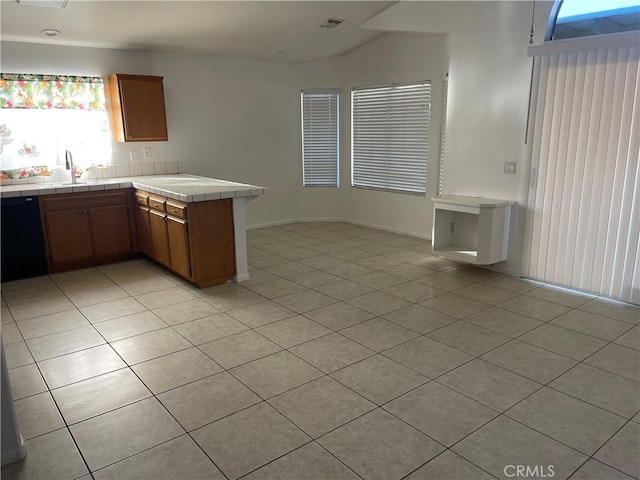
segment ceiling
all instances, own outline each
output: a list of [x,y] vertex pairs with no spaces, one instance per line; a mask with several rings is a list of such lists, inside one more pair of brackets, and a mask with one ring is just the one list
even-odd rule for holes
[[[396,3],[391,1],[153,1],[69,0],[64,8],[42,7],[16,3],[12,0],[0,0],[0,38],[5,41],[142,50],[295,63],[342,54],[384,33],[360,28],[361,24]],[[346,20],[333,29],[319,27],[330,17]],[[49,38],[39,33],[44,29],[56,29],[62,33],[57,37]]]

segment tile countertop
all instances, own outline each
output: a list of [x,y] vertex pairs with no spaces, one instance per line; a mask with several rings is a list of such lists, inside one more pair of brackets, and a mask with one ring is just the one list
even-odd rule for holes
[[261,195],[266,193],[266,188],[257,186],[198,176],[186,174],[171,174],[167,175],[156,175],[102,179],[96,182],[83,180],[79,184],[63,183],[45,183],[1,186],[1,193],[2,198],[94,191],[127,188],[134,188],[185,202],[194,202],[239,197],[244,197]]

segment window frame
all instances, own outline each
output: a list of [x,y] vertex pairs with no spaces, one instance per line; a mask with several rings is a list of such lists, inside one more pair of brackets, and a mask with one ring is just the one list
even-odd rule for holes
[[[609,16],[625,16],[629,17],[637,15],[640,10],[638,6],[634,6],[614,8],[607,10],[595,9],[587,13],[580,14],[572,17],[562,17],[565,18],[573,18],[570,22],[563,20],[558,22],[565,0],[555,0],[552,6],[548,20],[545,35],[545,42],[562,41],[595,37],[614,35],[627,32],[633,32],[637,35],[640,28],[626,29],[622,29],[616,32],[599,32],[595,30],[590,31],[584,30],[585,33],[580,33],[578,30],[576,34],[556,36],[556,26],[565,26],[573,22],[578,21],[587,22],[605,19]],[[605,16],[597,14],[609,13]]]
[[[432,83],[429,79],[410,82],[352,88],[351,95],[351,187],[360,188],[412,195],[427,196],[427,174],[429,154],[430,119],[431,113]],[[367,146],[365,142],[358,140],[358,136],[371,138],[379,135],[380,128],[385,128],[384,121],[379,118],[368,117],[368,126],[359,122],[368,115],[361,111],[363,105],[357,105],[359,98],[367,98],[359,92],[368,92],[384,97],[377,106],[370,104],[368,108],[372,115],[381,115],[383,107],[387,109],[387,120],[386,127],[393,123],[392,133],[397,134],[402,133],[403,139],[398,141],[398,135],[389,135],[389,128],[383,129],[387,136],[387,143],[380,142],[368,144],[370,150],[374,151],[379,160],[363,160],[366,154],[357,150],[362,146]],[[412,116],[420,118],[412,121],[402,103],[408,99],[407,94],[398,93],[399,89],[418,88],[415,100],[421,104],[411,106],[419,111]],[[373,180],[365,182],[357,170],[369,168],[368,177]],[[402,184],[401,178],[419,174],[419,180]],[[417,132],[423,127],[422,133],[406,138],[406,126]],[[394,150],[400,147],[405,150],[403,160],[397,152],[390,155],[389,150]],[[411,161],[407,164],[406,160],[408,153]],[[380,108],[373,112],[371,106]],[[370,172],[378,168],[378,174]],[[396,117],[389,117],[389,112]],[[415,142],[420,145],[416,149]]]
[[[4,154],[0,168],[0,176],[3,180],[24,178],[32,176],[50,176],[61,164],[64,149],[72,149],[76,155],[76,174],[82,171],[82,167],[108,165],[111,161],[111,125],[106,105],[104,80],[98,76],[15,73],[2,73],[0,77],[0,155]],[[86,130],[78,129],[81,133],[77,133],[76,127],[87,126]]]
[[[302,181],[303,187],[320,187],[339,188],[340,184],[340,99],[341,93],[339,89],[302,89],[300,95],[302,174]],[[314,119],[319,122],[319,129],[314,133],[309,131],[314,128],[312,123]],[[320,97],[318,102],[312,102],[313,97]]]

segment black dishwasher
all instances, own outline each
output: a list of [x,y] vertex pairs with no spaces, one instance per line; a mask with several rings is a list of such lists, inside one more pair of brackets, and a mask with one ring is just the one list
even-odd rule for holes
[[25,197],[1,198],[1,216],[0,220],[1,234],[1,258],[0,281],[4,282],[47,274],[47,266],[44,239],[37,195]]

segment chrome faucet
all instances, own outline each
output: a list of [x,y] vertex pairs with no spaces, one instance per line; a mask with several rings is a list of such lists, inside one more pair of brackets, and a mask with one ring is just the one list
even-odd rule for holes
[[77,184],[77,179],[75,173],[75,166],[73,162],[72,153],[68,150],[66,150],[65,153],[66,169],[71,171],[71,178],[72,184]]

